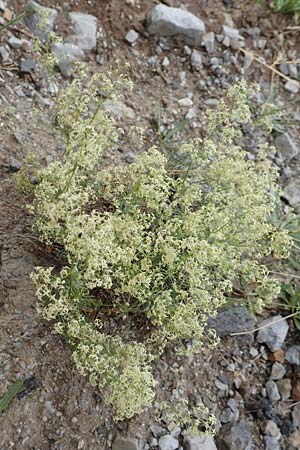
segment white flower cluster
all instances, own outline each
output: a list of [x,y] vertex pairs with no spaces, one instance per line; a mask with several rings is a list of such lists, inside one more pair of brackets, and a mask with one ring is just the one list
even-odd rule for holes
[[[105,149],[116,140],[114,126],[105,112],[95,104],[99,93],[104,97],[115,88],[106,80],[96,77],[85,87],[77,80],[62,94],[58,103],[58,124],[67,136],[67,147],[62,161],[54,163],[40,173],[33,209],[37,217],[35,227],[41,238],[49,244],[59,243],[64,250],[65,267],[59,271],[39,267],[33,277],[36,286],[40,309],[47,320],[56,319],[55,330],[64,335],[71,344],[74,361],[82,373],[88,375],[91,381],[106,390],[108,403],[114,406],[117,418],[130,417],[152,402],[155,383],[151,371],[152,351],[158,354],[168,341],[193,340],[200,347],[204,337],[207,317],[214,315],[225,300],[224,294],[230,292],[235,281],[242,276],[257,285],[258,306],[278,293],[278,285],[268,277],[266,268],[259,263],[262,257],[275,251],[279,255],[288,255],[289,239],[270,225],[268,218],[276,204],[275,176],[266,157],[266,147],[262,148],[258,163],[248,160],[239,144],[242,125],[253,120],[251,105],[253,93],[243,82],[230,90],[227,102],[221,102],[219,110],[209,113],[208,138],[180,146],[179,153],[184,156],[185,165],[174,169],[166,156],[153,147],[132,165],[97,169],[97,164]],[[107,331],[106,318],[112,315],[127,317],[137,315],[147,321],[152,334],[140,341],[126,342],[126,334],[123,338]],[[98,311],[98,321],[93,321],[87,312]]]

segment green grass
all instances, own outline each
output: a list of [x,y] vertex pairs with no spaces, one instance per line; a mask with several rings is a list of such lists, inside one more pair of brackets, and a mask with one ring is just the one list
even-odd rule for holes
[[273,3],[273,8],[275,12],[287,13],[291,13],[300,11],[300,0],[274,0]]

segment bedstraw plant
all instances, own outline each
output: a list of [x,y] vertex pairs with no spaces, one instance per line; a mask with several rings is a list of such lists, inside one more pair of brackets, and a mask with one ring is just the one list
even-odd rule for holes
[[102,162],[105,151],[115,146],[122,137],[105,108],[106,100],[115,101],[115,91],[130,83],[124,76],[112,82],[110,74],[98,74],[89,79],[76,79],[59,96],[57,103],[57,125],[65,137],[65,151],[61,159],[40,170],[31,211],[35,214],[35,230],[41,240],[49,246],[59,247],[61,256],[55,267],[37,267],[32,276],[36,289],[39,311],[68,342],[77,368],[103,391],[106,403],[113,406],[117,420],[131,417],[153,403],[156,381],[152,373],[152,364],[167,345],[183,350],[198,351],[205,345],[217,343],[214,333],[206,328],[207,317],[214,315],[230,293],[234,282],[242,276],[257,286],[256,305],[272,302],[280,288],[276,280],[270,278],[261,260],[272,253],[286,256],[289,243],[287,234],[273,226],[268,219],[278,200],[276,176],[267,156],[271,149],[262,144],[256,163],[247,159],[247,151],[239,146],[243,123],[251,123],[268,128],[267,118],[255,103],[255,93],[242,82],[230,89],[226,101],[221,101],[217,110],[207,112],[207,137],[183,143],[176,149],[178,158],[171,159],[155,146],[145,151],[134,164],[107,167]]

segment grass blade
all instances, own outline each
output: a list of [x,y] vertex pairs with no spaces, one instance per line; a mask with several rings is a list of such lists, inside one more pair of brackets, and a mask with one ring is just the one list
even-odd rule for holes
[[14,398],[22,388],[24,383],[22,380],[18,380],[11,386],[1,399],[0,402],[0,414],[4,411],[9,404]]

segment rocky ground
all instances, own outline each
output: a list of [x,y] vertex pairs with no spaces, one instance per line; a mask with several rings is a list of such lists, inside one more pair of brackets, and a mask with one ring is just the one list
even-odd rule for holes
[[[50,81],[39,64],[33,42],[38,33],[39,7],[36,14],[0,33],[0,171],[1,175],[0,226],[1,271],[0,276],[0,397],[16,379],[26,379],[24,388],[0,417],[0,450],[18,449],[43,450],[103,449],[124,450],[177,450],[281,450],[300,449],[300,335],[291,321],[282,318],[286,312],[274,307],[256,319],[259,326],[270,324],[259,332],[232,338],[231,333],[253,330],[257,324],[246,308],[239,306],[221,313],[211,323],[222,337],[217,351],[185,359],[166,354],[156,367],[162,397],[177,399],[184,393],[195,406],[201,399],[218,417],[216,437],[191,437],[175,424],[156,420],[153,410],[149,410],[128,422],[113,424],[111,412],[104,408],[101,396],[73,367],[66,345],[36,313],[34,292],[27,276],[35,265],[45,263],[47,257],[31,232],[31,218],[26,211],[24,199],[15,190],[13,176],[22,166],[27,154],[34,153],[43,165],[60,156],[62,145],[53,127],[55,97],[59,88],[65,85],[72,76],[73,60],[88,60],[93,72],[130,62],[129,74],[134,84],[134,91],[124,93],[120,107],[110,107],[125,132],[129,124],[136,123],[149,129],[149,141],[155,134],[157,106],[162,106],[161,133],[185,118],[187,122],[185,133],[198,136],[202,133],[204,110],[215,107],[231,85],[243,77],[261,86],[261,102],[273,98],[283,115],[270,139],[278,149],[273,162],[280,169],[284,208],[300,208],[300,134],[298,124],[300,116],[300,62],[299,29],[291,16],[276,15],[252,1],[211,0],[167,1],[157,9],[158,2],[150,0],[99,0],[58,2],[45,0],[42,6],[51,8],[46,25],[65,40],[52,49],[59,61],[59,70]],[[0,0],[0,26],[21,12],[27,4],[22,0]],[[137,149],[124,147],[110,152],[107,156],[109,163],[133,163],[139,155]],[[248,132],[246,143],[250,158],[254,158],[261,136]],[[176,20],[167,6],[181,7],[176,13]]]

